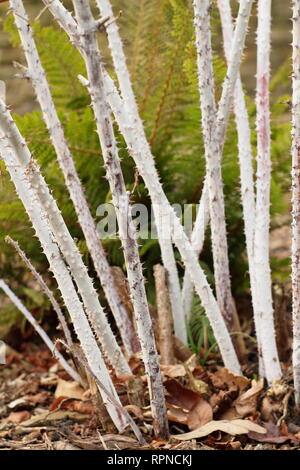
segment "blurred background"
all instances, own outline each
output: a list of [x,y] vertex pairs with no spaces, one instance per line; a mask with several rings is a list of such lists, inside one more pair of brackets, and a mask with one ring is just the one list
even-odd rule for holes
[[[35,106],[32,91],[29,84],[18,81],[13,78],[14,72],[12,61],[20,59],[21,55],[19,51],[11,47],[8,34],[4,33],[2,28],[0,37],[1,43],[1,79],[7,81],[7,93],[8,101],[13,104],[16,112],[21,114],[31,110]],[[290,48],[291,38],[291,24],[290,20],[291,14],[291,3],[280,0],[273,0],[273,21],[272,44],[272,68],[275,70],[285,61],[291,52]],[[242,69],[243,79],[248,92],[253,95],[255,87],[256,47],[255,35],[256,19],[256,11],[255,7],[251,21],[251,27],[248,35],[246,55]],[[41,0],[25,0],[24,4],[33,20],[43,8]],[[123,16],[126,23],[126,3],[129,4],[131,0],[121,2],[118,0],[112,0],[112,4],[117,12],[120,4],[124,5]],[[41,23],[45,25],[53,23],[51,15],[46,12],[41,17]],[[0,15],[3,22],[8,10],[8,4],[4,3],[0,8]],[[136,2],[137,20],[139,11],[146,2],[142,0],[140,2]],[[235,0],[231,0],[233,12],[236,12],[238,2]],[[70,8],[72,3],[70,0],[64,0],[63,3]],[[126,41],[126,31],[123,36]],[[223,47],[220,43],[219,47]]]

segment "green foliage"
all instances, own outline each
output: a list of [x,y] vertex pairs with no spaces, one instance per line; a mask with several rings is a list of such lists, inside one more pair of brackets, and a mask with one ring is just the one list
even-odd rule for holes
[[189,344],[192,350],[195,354],[199,354],[202,351],[208,351],[211,347],[215,345],[215,339],[213,333],[198,296],[194,296],[192,304],[190,320],[187,326]]
[[[44,313],[49,311],[50,303],[47,297],[41,292],[31,287],[22,287],[24,280],[19,283],[17,282],[13,282],[13,289],[17,296],[23,299],[23,302],[26,308],[33,313],[37,320],[42,320]],[[8,298],[4,297],[4,300],[1,301],[0,326],[0,338],[4,338],[13,326],[18,327],[22,332],[24,329],[27,321],[14,304],[12,304]],[[16,259],[15,267],[19,265]],[[27,281],[28,276],[25,277]]]
[[0,324],[0,338],[5,338],[5,337],[9,332],[12,327],[20,322],[20,315],[16,308],[10,303],[6,303],[8,304],[1,305]]
[[[199,202],[205,171],[204,150],[200,124],[201,120],[194,39],[192,5],[191,0],[116,0],[114,4],[116,11],[123,10],[120,23],[130,70],[140,110],[164,188],[171,203],[177,202],[195,204]],[[110,200],[110,194],[103,167],[101,153],[86,90],[78,83],[77,74],[85,74],[84,65],[80,56],[62,31],[51,26],[41,27],[39,23],[34,23],[34,31],[39,51],[68,140],[73,153],[77,169],[83,184],[94,217],[99,204]],[[223,172],[230,261],[233,289],[235,293],[243,293],[248,286],[247,265],[240,193],[237,140],[235,125],[232,118],[229,123],[223,159]],[[78,239],[78,245],[91,269],[92,265],[87,252],[86,246],[71,203],[40,112],[14,117],[52,190],[72,235]],[[4,236],[8,234],[17,239],[40,270],[45,273],[48,267],[21,204],[17,199],[4,167],[0,161],[1,178],[0,183],[0,250],[2,259],[0,276],[17,277],[12,270],[12,249],[3,242]],[[279,97],[272,107],[272,152],[273,168],[272,191],[272,217],[287,210],[285,195],[289,187],[289,171],[290,125],[286,118],[289,96]],[[216,5],[212,2],[212,19],[216,96],[220,96],[222,82],[226,72],[224,57],[220,44],[220,22]],[[141,240],[141,255],[148,281],[147,286],[150,301],[154,299],[152,265],[160,261],[160,252],[157,240]],[[125,142],[116,130],[125,179],[128,189],[132,190],[135,182],[134,165],[127,152]],[[192,316],[190,339],[201,343],[202,330],[208,327],[197,305]],[[104,244],[111,263],[123,266],[124,261],[118,240],[106,240]],[[287,61],[275,74],[271,85],[273,92],[289,77],[290,65]],[[208,234],[201,260],[213,285],[210,242]],[[151,205],[142,181],[138,183],[132,196],[133,201]],[[5,22],[5,30],[9,32],[13,46],[19,47],[19,39],[10,15]],[[253,152],[255,156],[255,103],[248,97],[248,105],[253,135]],[[283,263],[273,263],[276,278],[287,271]],[[105,46],[105,58],[108,68],[113,72],[110,59]],[[101,44],[105,44],[105,37],[100,37]],[[23,276],[21,267],[17,276]]]

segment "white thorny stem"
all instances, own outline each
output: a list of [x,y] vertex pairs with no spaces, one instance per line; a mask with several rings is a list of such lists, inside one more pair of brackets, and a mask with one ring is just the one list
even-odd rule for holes
[[259,336],[261,343],[264,372],[269,383],[281,377],[281,372],[276,343],[273,313],[271,278],[269,258],[269,239],[270,205],[271,158],[270,153],[271,144],[270,131],[269,89],[270,71],[270,46],[271,24],[271,0],[258,0],[257,54],[257,94],[256,98],[257,114],[257,170],[256,193],[256,211],[254,245],[254,256],[256,283],[257,315],[259,319]]
[[[210,220],[208,191],[207,184],[207,180],[205,179],[202,191],[202,193],[196,218],[191,237],[191,243],[196,254],[197,258],[198,258],[203,249],[203,245],[205,240],[205,233],[208,226]],[[194,287],[191,279],[187,271],[185,271],[183,280],[182,293],[182,300],[185,314],[189,319],[191,310],[193,295]]]
[[67,344],[71,348],[72,346],[72,340],[71,333],[63,313],[51,290],[50,290],[40,274],[37,271],[25,254],[21,249],[18,243],[14,240],[8,236],[4,239],[8,243],[14,248],[30,271],[31,271],[34,277],[50,301],[53,308],[56,313],[64,334]]
[[[121,41],[117,26],[115,21],[110,21],[106,28],[109,43],[123,99],[128,111],[135,117],[137,121],[140,121],[128,71]],[[235,77],[234,72],[236,67],[238,70],[239,56],[239,52],[243,46],[243,34],[245,37],[252,1],[247,1],[239,14],[240,20],[238,27],[240,34],[235,43],[233,58],[237,65],[232,67],[229,77],[224,86],[225,90],[223,95],[224,99],[220,106],[220,116],[225,122],[223,127],[224,139],[227,119],[224,116],[229,113],[230,101],[233,91]],[[232,303],[230,291],[230,286],[229,267],[226,274],[226,263],[223,258],[217,265],[220,267],[222,283],[217,283],[217,285],[229,283],[227,291],[230,295],[229,297],[224,291],[223,298],[230,298],[227,303],[232,311]],[[190,305],[190,300],[192,296],[191,282],[187,275],[185,279],[182,300],[183,298],[183,305],[184,313],[187,314],[187,305]],[[113,17],[113,12],[109,0],[97,0],[97,4],[101,12],[104,17]],[[204,190],[204,197],[198,213],[201,218],[203,214],[202,207],[205,207],[204,224],[208,222],[207,210],[205,206],[205,197],[206,193]],[[202,250],[203,238],[194,242],[198,252]],[[226,252],[225,261],[227,257],[227,248],[224,252],[221,248],[220,240],[218,239],[216,245],[218,253]],[[223,240],[226,246],[225,222],[224,218]],[[221,233],[220,226],[218,226],[216,232],[219,239]],[[195,229],[200,226],[199,217]],[[205,233],[206,224],[200,234]],[[224,311],[223,304],[220,309]]]
[[56,151],[58,161],[61,168],[81,226],[97,273],[109,305],[114,316],[127,354],[130,356],[139,350],[139,345],[127,311],[118,294],[110,268],[106,258],[105,252],[97,233],[95,222],[90,212],[87,201],[70,152],[59,117],[55,108],[48,83],[42,66],[29,23],[28,17],[21,0],[10,0],[10,5],[15,17],[15,22],[18,29],[28,66],[25,75],[30,77],[40,105],[53,145]]
[[[102,346],[104,353],[113,367],[115,368],[117,375],[131,375],[131,370],[115,338],[99,300],[98,295],[77,247],[67,228],[63,218],[44,180],[41,175],[37,175],[36,179],[37,185],[37,190],[41,203],[47,212],[51,229],[55,237],[67,263],[71,269],[72,275],[77,285],[87,313],[95,332]],[[28,156],[28,161],[30,158],[30,153],[27,148]]]
[[107,177],[112,195],[112,199],[116,212],[120,237],[124,254],[130,290],[141,348],[149,385],[151,407],[154,420],[155,435],[166,439],[168,435],[168,425],[163,386],[153,330],[147,299],[141,262],[140,260],[135,227],[131,215],[131,207],[123,176],[114,133],[110,109],[107,103],[101,66],[101,57],[99,52],[94,19],[89,6],[85,0],[73,0],[75,12],[78,24],[82,32],[82,37],[81,41],[84,52],[83,56],[86,64],[88,79],[88,88],[96,120],[96,124],[106,170]]
[[[163,227],[157,224],[157,229],[163,263],[167,271],[167,277],[173,316],[175,334],[185,345],[187,342],[187,337],[184,312],[183,311],[179,278],[171,240],[167,238],[163,231]],[[108,37],[115,67],[118,72],[118,77],[124,100],[124,104],[130,114],[143,132],[143,125],[138,113],[137,105],[134,96],[121,40],[118,31],[117,26],[113,27],[114,21],[110,21],[109,29],[110,33]],[[62,28],[66,31],[74,45],[82,52],[82,46],[80,40],[80,33],[76,23],[70,13],[65,8],[59,0],[43,0],[43,3],[47,6]],[[105,9],[102,14],[107,14],[109,2],[105,2]],[[113,11],[110,8],[109,13]]]
[[296,406],[300,409],[300,0],[293,0],[293,81],[292,114],[293,118],[292,125],[292,286],[293,308],[293,370]]
[[[50,198],[49,191],[35,163],[4,102],[0,99],[0,152],[19,196],[26,210],[47,258],[52,272],[56,280],[65,304],[72,319],[75,330],[87,360],[93,372],[105,386],[117,401],[118,395],[113,384],[90,326],[81,303],[76,292],[72,279],[53,234],[49,221],[49,211],[52,205],[48,200],[48,210],[44,208],[46,204],[41,204],[40,195],[41,190],[46,198]],[[113,421],[118,429],[122,430],[127,424],[120,412],[110,402],[109,398],[100,390],[101,394]]]
[[[95,0],[101,14],[105,18],[107,17],[111,19],[107,22],[106,30],[108,41],[122,96],[128,112],[137,123],[143,127],[139,114],[137,105],[133,90],[124,52],[121,38],[118,30],[118,26],[113,14],[113,11],[109,0]],[[184,313],[181,295],[181,290],[174,253],[171,241],[162,230],[160,226],[157,226],[158,235],[163,263],[167,272],[167,281],[170,294],[174,326],[175,336],[185,344],[187,343],[187,336]]]
[[65,370],[75,381],[80,382],[80,377],[78,373],[71,367],[61,354],[57,351],[55,346],[47,334],[43,329],[38,323],[37,321],[20,300],[3,280],[0,280],[0,287],[6,294],[15,305],[18,309],[31,324],[47,346],[57,359]]
[[[215,298],[195,255],[192,247],[175,212],[170,205],[166,197],[159,179],[150,148],[146,138],[141,120],[136,120],[126,108],[116,89],[114,84],[108,75],[104,75],[107,94],[107,98],[136,165],[148,188],[153,204],[155,219],[159,222],[162,212],[165,212],[172,223],[172,232],[173,240],[176,245],[189,272],[212,326],[226,367],[237,374],[241,373],[240,366],[224,321]],[[43,0],[53,15],[69,35],[75,46],[81,49],[80,40],[80,32],[71,15],[58,0]]]
[[202,126],[205,148],[206,170],[206,177],[209,201],[211,233],[215,283],[218,303],[228,328],[231,332],[234,328],[233,309],[230,276],[226,229],[223,187],[221,165],[221,143],[217,138],[217,109],[215,99],[215,90],[213,64],[213,57],[211,43],[210,18],[210,0],[194,0],[193,4],[194,8],[194,21],[196,36],[197,62],[198,68],[198,78],[201,106]]
[[194,253],[193,248],[185,233],[181,223],[178,217],[166,197],[159,179],[150,148],[145,151],[145,146],[147,143],[133,122],[128,120],[128,115],[124,110],[124,105],[114,86],[113,82],[106,74],[106,82],[109,102],[131,154],[147,187],[152,200],[154,215],[156,220],[160,218],[165,224],[165,231],[171,231],[173,240],[181,255],[186,268],[191,277],[213,329],[225,364],[230,370],[240,373],[240,367],[227,329],[225,323],[211,289]]
[[[213,139],[206,125],[206,134],[209,138],[219,154],[220,163],[225,139],[231,104],[233,97],[239,69],[251,8],[253,1],[241,3],[238,16],[236,29],[233,36],[233,27],[231,31],[231,37],[227,38],[226,45],[228,64],[228,71],[224,82],[215,125],[216,133],[217,138]],[[200,253],[203,245],[203,235],[209,222],[209,203],[207,191],[208,191],[208,185],[206,179],[203,189],[198,213],[192,235],[192,242],[198,257]],[[211,48],[207,34],[203,34],[203,40],[197,42],[200,55],[198,56],[199,62],[199,83],[204,90],[209,89],[208,84],[203,78],[202,69],[200,62],[205,64],[209,63],[209,49]],[[192,290],[187,272],[185,274],[183,288],[183,299],[186,315],[190,312],[192,296]],[[206,108],[204,113],[208,121],[215,121],[215,117],[211,111],[211,106],[216,107],[214,103],[214,97],[211,93],[207,97],[204,93],[204,107],[209,97],[211,102]],[[216,172],[211,176],[219,181],[215,189],[220,192],[219,197],[219,207],[216,200],[214,203],[218,210],[222,212],[222,202],[220,164],[218,163],[219,168],[218,175]],[[205,28],[209,32],[208,13],[209,4],[206,1],[206,13],[202,18],[206,21]],[[210,85],[211,90],[213,87],[213,82],[212,67],[210,67]],[[221,233],[220,229],[215,227],[217,240]],[[221,224],[220,217],[214,221],[215,226]],[[199,5],[204,8],[204,3],[196,3],[195,6],[198,11]],[[196,29],[196,33],[201,34],[201,29],[197,25]],[[207,75],[209,71],[208,68],[204,66]],[[216,251],[221,251],[217,243]],[[207,60],[203,60],[203,54],[206,56]],[[225,223],[223,219],[223,230]],[[219,147],[216,142],[220,142]],[[224,240],[224,230],[223,232],[223,242]],[[223,245],[223,255],[225,249]]]
[[[255,211],[255,197],[252,156],[251,139],[251,132],[247,108],[240,75],[238,76],[235,90],[234,101],[234,109],[238,141],[241,189],[241,193],[245,234],[249,268],[250,282],[254,317],[259,356],[259,361],[262,361],[261,341],[259,333],[259,317],[257,309],[254,256]],[[230,2],[230,0],[218,0],[218,5],[220,13],[224,44],[225,56],[229,63],[232,40],[234,32]]]

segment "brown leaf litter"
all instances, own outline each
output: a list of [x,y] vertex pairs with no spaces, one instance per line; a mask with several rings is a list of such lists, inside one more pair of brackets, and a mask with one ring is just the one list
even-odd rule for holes
[[[147,443],[146,449],[231,449],[280,448],[300,448],[300,428],[289,413],[292,391],[288,378],[284,381],[276,382],[267,390],[263,381],[234,375],[224,368],[219,368],[214,362],[212,369],[207,370],[198,365],[198,358],[194,354],[186,362],[163,366],[162,370],[171,435],[169,442],[154,440],[148,388],[143,365],[139,356],[131,358],[132,376],[118,378],[112,375],[122,403],[141,430]],[[58,450],[85,449],[89,450],[108,449],[131,449],[140,447],[130,430],[121,435],[105,432],[97,420],[96,405],[91,392],[72,380],[61,370],[48,351],[27,345],[21,353],[11,354],[8,365],[0,367],[0,449],[39,449]]]

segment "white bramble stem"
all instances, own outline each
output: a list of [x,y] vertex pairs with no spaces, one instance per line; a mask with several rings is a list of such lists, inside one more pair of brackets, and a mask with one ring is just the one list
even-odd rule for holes
[[21,249],[18,243],[10,237],[8,236],[4,239],[8,243],[13,247],[25,264],[29,269],[40,286],[48,298],[53,308],[56,313],[65,336],[67,343],[70,348],[72,347],[72,341],[71,334],[64,316],[57,301],[40,274],[37,271],[25,254]]
[[21,136],[17,127],[11,117],[7,109],[5,108],[6,114],[3,118],[2,128],[5,135],[4,126],[5,123],[10,123],[6,130],[11,137],[11,141],[14,145],[14,151],[19,161],[19,164],[25,168],[29,166],[32,170],[27,174],[30,180],[30,184],[34,187],[46,214],[52,231],[63,255],[70,268],[73,277],[77,285],[90,321],[108,359],[119,375],[126,375],[131,373],[129,366],[124,357],[99,302],[98,296],[77,248],[67,228],[63,218],[52,195],[46,183],[37,166],[33,164],[32,157],[28,148]]
[[[81,303],[76,292],[70,273],[62,257],[61,252],[51,231],[49,221],[48,212],[41,203],[37,188],[42,178],[10,114],[3,101],[0,99],[0,152],[19,196],[26,210],[42,246],[67,308],[73,322],[74,328],[88,362],[93,372],[117,400],[119,399],[88,321]],[[111,404],[109,398],[100,390],[110,416],[118,429],[123,430],[127,424],[120,412]],[[48,195],[48,189],[45,184],[43,192]]]
[[[32,177],[37,193],[44,208],[47,213],[50,225],[61,250],[70,268],[85,306],[86,312],[89,318],[97,336],[109,361],[116,371],[118,375],[126,375],[131,373],[129,366],[118,344],[100,304],[97,293],[90,278],[86,267],[82,260],[81,256],[78,249],[67,228],[63,218],[41,174],[33,172],[28,176]],[[25,142],[22,149],[18,156],[22,159],[22,163],[26,165],[30,162],[31,156]],[[20,139],[19,132],[14,123],[10,130],[17,143]]]
[[266,377],[269,383],[281,377],[281,371],[276,344],[273,314],[271,278],[269,259],[269,241],[271,165],[270,150],[271,146],[270,129],[269,92],[270,68],[270,46],[271,24],[271,0],[258,0],[257,54],[257,94],[256,98],[257,112],[257,170],[256,193],[256,212],[254,246],[254,254],[257,302],[257,313],[259,320],[259,335],[261,342],[263,362]]
[[[183,343],[187,343],[187,338],[184,313],[182,306],[181,292],[176,263],[171,241],[167,239],[162,232],[161,228],[158,224],[157,229],[163,263],[168,273],[168,284],[170,295],[174,324],[175,334]],[[117,55],[114,51],[113,58],[116,70],[123,70],[118,77],[121,89],[124,94],[124,104],[131,116],[139,127],[141,132],[144,132],[143,124],[138,114],[137,106],[135,100],[123,50],[122,43],[117,30],[111,28],[110,31],[114,36],[113,40],[118,42]],[[59,0],[42,0],[57,21],[69,36],[72,43],[83,53],[82,45],[80,39],[80,31],[75,21],[70,13],[62,4]],[[110,41],[110,45],[115,52],[115,48]],[[132,90],[128,93],[128,88]],[[111,34],[109,38],[111,41]]]
[[[253,171],[251,140],[251,132],[246,103],[240,76],[238,76],[234,96],[234,109],[238,140],[242,206],[243,204],[243,214],[249,269],[251,290],[258,349],[261,355],[261,342],[259,332],[259,320],[256,303],[255,269],[254,262],[254,244],[255,222],[255,197]],[[225,55],[228,63],[229,62],[232,42],[234,32],[230,2],[230,0],[218,0],[218,5],[220,13],[224,44]]]
[[214,77],[213,64],[213,57],[211,43],[210,18],[210,0],[194,0],[193,4],[194,8],[194,21],[196,36],[197,62],[198,68],[198,77],[201,107],[202,125],[205,147],[206,169],[206,175],[209,201],[211,233],[216,292],[219,306],[229,330],[233,331],[234,326],[233,315],[233,310],[226,231],[224,200],[221,166],[221,144],[217,137],[217,127]]
[[[155,209],[156,205],[162,208],[166,207],[169,217],[173,224],[173,232],[174,242],[177,246],[202,302],[213,328],[225,365],[233,372],[238,374],[241,373],[240,366],[225,324],[211,289],[199,264],[194,255],[192,246],[185,234],[182,226],[174,211],[172,209],[165,195],[156,170],[153,157],[140,120],[136,121],[125,108],[125,105],[118,93],[113,82],[108,75],[104,76],[107,94],[107,98],[136,165],[147,186]],[[42,0],[48,6],[49,10],[69,35],[72,42],[81,50],[82,50],[79,40],[80,36],[80,32],[74,20],[70,14],[58,0]],[[183,241],[180,245],[177,241],[177,237],[182,237]],[[155,219],[159,220],[160,212],[155,214]],[[176,241],[174,235],[177,234]]]
[[133,432],[137,438],[139,443],[143,446],[147,444],[143,437],[142,433],[137,425],[134,420],[120,403],[119,401],[114,398],[114,397],[105,386],[98,378],[93,372],[83,356],[78,353],[78,349],[74,350],[74,348],[72,352],[77,361],[89,374],[94,380],[97,386],[109,397],[110,401],[119,411],[124,417],[128,424],[130,425]]
[[[253,260],[254,246],[255,214],[255,198],[253,174],[252,154],[251,143],[251,132],[246,104],[240,76],[238,76],[234,96],[234,110],[238,136],[239,154],[240,170],[241,190],[247,248],[248,252],[249,262]],[[230,4],[230,0],[218,0],[224,41],[224,48],[226,57],[228,63],[230,60],[230,53],[234,32]]]
[[145,138],[133,121],[129,119],[123,103],[110,77],[106,73],[105,80],[108,100],[112,109],[121,132],[125,139],[130,152],[148,189],[153,205],[155,220],[161,223],[160,220],[165,221],[165,231],[171,230],[173,240],[180,253],[186,268],[195,286],[196,291],[200,298],[203,306],[210,321],[212,327],[225,364],[233,373],[241,374],[240,366],[224,321],[215,298],[195,255],[194,250],[184,231],[181,223],[174,210],[170,205],[164,192],[158,176],[153,157],[149,146]]
[[187,344],[187,333],[186,329],[185,318],[182,301],[181,289],[175,257],[171,239],[166,237],[162,226],[160,226],[156,221],[158,237],[160,248],[162,261],[167,273],[167,281],[172,311],[175,335],[183,344]]
[[293,368],[295,395],[296,407],[300,409],[300,118],[299,120],[300,112],[300,0],[293,0],[293,86],[292,109],[293,120],[292,123],[292,279],[293,313]]
[[[227,24],[226,29],[226,49],[228,56],[228,71],[224,82],[215,125],[217,139],[211,143],[217,148],[217,142],[221,142],[218,150],[220,162],[217,166],[221,166],[221,159],[226,133],[228,119],[236,81],[238,77],[238,71],[244,44],[252,4],[252,0],[245,0],[240,6],[237,22],[237,26],[233,37],[229,37]],[[209,202],[207,198],[207,194],[203,191],[200,201],[200,205],[206,214],[203,220],[203,212],[199,210],[192,235],[193,243],[195,247],[197,256],[200,254],[203,243],[203,234],[209,221],[207,213],[209,210]],[[203,35],[206,47],[203,47],[202,39],[198,44],[198,48],[200,52],[199,60],[205,64],[204,69],[210,80],[210,87],[213,87],[213,76],[212,63],[210,66],[210,71],[206,69],[206,64],[211,63],[211,47],[209,39],[207,35]],[[184,285],[184,296],[185,312],[189,312],[191,304],[192,293],[185,274]],[[215,120],[210,108],[211,104],[215,109],[214,96],[211,92],[207,97],[204,92],[205,101],[211,101],[204,113],[209,120]],[[208,87],[208,83],[204,80],[200,80],[202,76],[202,68],[200,65],[199,76],[200,89],[203,86],[205,91]],[[199,5],[207,11],[209,6],[207,1],[205,5],[196,1],[195,6],[198,12]],[[220,194],[219,199],[214,202],[220,213],[222,202],[222,194]],[[218,229],[215,237],[220,237],[224,240],[224,232],[222,237]],[[209,30],[208,14],[207,16],[205,28]],[[206,134],[212,140],[210,133],[210,124]],[[207,58],[208,62],[202,58],[202,49]],[[221,177],[219,170],[219,175],[213,175],[216,179]],[[221,221],[217,220],[213,223],[221,225]],[[220,186],[220,183],[216,190],[221,192]],[[196,30],[201,35],[201,28]],[[231,311],[234,315],[234,309],[230,306]],[[207,191],[208,182],[206,182],[205,187]],[[216,249],[220,250],[218,244]],[[201,226],[204,221],[204,227]],[[224,255],[224,246],[222,251]],[[225,5],[222,0],[222,5]],[[223,274],[225,275],[223,267]]]
[[110,268],[101,242],[97,233],[95,221],[91,215],[83,189],[75,167],[74,162],[65,137],[63,129],[53,102],[50,89],[42,66],[29,23],[28,17],[21,0],[10,0],[10,5],[13,12],[25,54],[28,66],[26,75],[30,77],[35,91],[54,147],[56,151],[58,161],[61,168],[82,229],[98,276],[121,335],[123,343],[129,357],[139,350],[139,345],[127,311],[118,294]]
[[[208,191],[207,184],[207,180],[205,179],[199,206],[195,222],[191,236],[191,243],[196,254],[198,258],[203,249],[203,245],[205,240],[205,233],[208,226],[210,220]],[[185,271],[184,275],[182,291],[182,297],[184,312],[188,319],[190,315],[194,288],[189,274]]]
[[30,312],[25,307],[20,300],[3,280],[0,280],[0,287],[6,294],[19,310],[31,324],[47,346],[50,350],[57,358],[60,363],[65,370],[75,381],[80,382],[80,377],[76,371],[72,368],[64,358],[56,349],[54,344],[49,337]]
[[124,253],[129,285],[144,362],[148,380],[150,395],[150,400],[154,421],[154,430],[156,435],[166,439],[168,435],[168,424],[163,386],[150,313],[147,300],[141,263],[140,261],[135,227],[131,217],[131,207],[123,176],[110,113],[110,109],[107,103],[101,66],[101,57],[99,52],[95,27],[95,22],[88,4],[83,0],[73,0],[75,12],[79,27],[82,32],[81,44],[84,51],[83,55],[86,65],[88,77],[88,87],[96,120],[96,124],[105,164],[107,178],[111,189],[113,203],[115,208],[119,227],[119,233]]
[[218,140],[223,148],[226,134],[228,120],[230,115],[230,111],[239,75],[239,70],[245,43],[250,16],[253,3],[254,0],[240,0],[240,4],[234,32],[231,43],[230,52],[228,58],[228,68],[226,76],[224,80],[222,93],[218,108],[217,123]]
[[117,75],[122,96],[125,104],[128,111],[134,115],[136,119],[140,119],[136,99],[134,94],[130,76],[126,61],[124,50],[117,22],[114,18],[114,16],[110,0],[96,0],[96,4],[102,17],[110,19],[105,26],[105,29],[107,34],[109,47],[110,49],[114,67]]
[[[143,125],[139,115],[138,108],[134,94],[130,76],[127,65],[122,42],[118,28],[117,23],[114,19],[113,11],[109,0],[95,0],[102,17],[109,17],[110,19],[105,26],[112,58],[119,84],[122,96],[127,110],[140,128],[144,133]],[[170,295],[175,333],[176,337],[185,344],[187,343],[187,336],[184,313],[181,294],[181,290],[174,253],[171,241],[167,237],[158,224],[157,229],[163,263],[167,272],[167,281]]]

